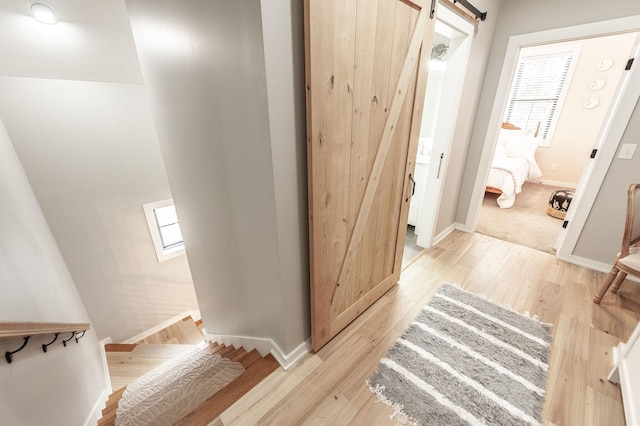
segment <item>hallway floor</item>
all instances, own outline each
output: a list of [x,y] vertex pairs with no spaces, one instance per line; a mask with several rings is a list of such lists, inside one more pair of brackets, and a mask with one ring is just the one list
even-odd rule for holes
[[591,303],[597,287],[603,280],[605,274],[560,261],[553,255],[479,234],[455,231],[437,245],[427,250],[402,272],[399,285],[392,289],[317,353],[309,354],[287,371],[279,369],[218,417],[211,425],[277,424],[281,425],[314,424],[358,425],[362,424],[381,425],[400,423],[389,406],[377,402],[376,396],[367,389],[366,381],[374,371],[379,361],[443,283],[456,283],[466,290],[481,294],[521,312],[528,312],[554,325],[549,376],[543,416],[545,424],[565,425],[570,424],[623,426],[624,418],[619,387],[606,380],[611,364],[611,347],[628,338],[640,318],[640,287],[627,282],[619,295],[608,294],[600,306]]

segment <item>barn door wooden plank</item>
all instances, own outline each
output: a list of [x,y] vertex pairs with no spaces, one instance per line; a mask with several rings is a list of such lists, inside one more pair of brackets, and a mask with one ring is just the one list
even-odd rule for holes
[[380,142],[367,183],[366,188],[359,211],[340,271],[331,304],[334,315],[338,315],[338,307],[342,301],[346,288],[342,284],[351,272],[354,265],[353,258],[359,247],[364,229],[376,191],[380,182],[380,176],[389,151],[394,134],[396,130],[398,121],[410,83],[410,78],[417,67],[428,15],[424,9],[419,16],[409,47],[408,52],[404,60],[389,111]]
[[423,101],[425,85],[422,81],[431,46],[423,41],[431,34],[433,23],[421,1],[397,0],[305,0],[305,16],[310,229],[312,327],[313,346],[316,351],[396,283],[399,275],[396,258],[402,254],[398,244],[408,213],[406,198],[408,173],[413,171],[412,158],[417,146],[416,121],[420,123],[421,107],[415,101]]

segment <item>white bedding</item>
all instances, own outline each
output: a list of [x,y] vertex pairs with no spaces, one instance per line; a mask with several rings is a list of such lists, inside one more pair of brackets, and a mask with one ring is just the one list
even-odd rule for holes
[[528,179],[537,179],[543,175],[535,159],[535,153],[538,142],[534,137],[524,134],[520,131],[507,131],[503,129],[500,133],[486,186],[501,189],[502,193],[497,200],[499,208],[511,208],[514,204],[516,195],[520,193],[523,183]]
[[523,158],[501,158],[493,160],[488,179],[487,186],[493,187],[501,190],[502,194],[498,197],[497,202],[500,208],[511,208],[514,204],[516,195],[520,193],[523,184],[527,179],[529,172],[529,161]]

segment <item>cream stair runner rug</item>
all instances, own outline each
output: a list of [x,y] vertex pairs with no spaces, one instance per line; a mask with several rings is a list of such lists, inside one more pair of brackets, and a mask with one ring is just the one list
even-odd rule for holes
[[186,352],[193,349],[196,345],[170,344],[138,344],[131,352],[131,357],[146,358],[173,358]]
[[205,400],[209,398],[245,371],[241,364],[222,357],[214,352],[213,347],[208,344],[201,344],[154,369],[145,375],[135,380],[128,385],[118,405],[115,425],[171,425],[186,416]]

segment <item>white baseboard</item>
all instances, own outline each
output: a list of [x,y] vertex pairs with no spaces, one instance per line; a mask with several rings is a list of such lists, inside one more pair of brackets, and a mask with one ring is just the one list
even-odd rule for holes
[[563,261],[592,269],[601,272],[606,273],[610,270],[612,265],[579,256],[574,255],[570,255],[566,257],[567,258],[558,256],[559,259]]
[[96,425],[98,420],[102,417],[102,411],[105,406],[107,400],[110,393],[105,390],[101,392],[101,393],[93,407],[93,409],[84,423],[85,426],[92,426]]
[[574,183],[557,181],[542,179],[536,179],[538,180],[530,181],[528,180],[527,182],[539,183],[541,184],[560,187],[567,188],[576,189],[578,184]]
[[452,232],[456,229],[456,224],[454,223],[437,235],[432,239],[431,246],[433,246],[437,244],[445,238]]
[[[602,273],[607,273],[611,270],[612,264],[610,264],[590,259],[575,255],[570,255],[565,257],[557,256],[560,260],[570,263],[589,268]],[[628,280],[640,283],[640,278],[633,276],[629,275],[625,278]]]
[[311,350],[311,346],[309,340],[303,342],[291,352],[287,354],[282,350],[276,342],[268,338],[258,338],[245,336],[225,335],[210,333],[205,330],[203,332],[205,340],[229,346],[233,346],[236,348],[242,347],[248,352],[255,349],[263,356],[271,353],[285,371],[292,366],[303,356]]
[[113,392],[112,387],[110,380],[110,375],[108,367],[108,362],[104,345],[112,343],[112,339],[109,337],[106,338],[99,341],[101,357],[103,366],[103,372],[105,380],[106,388],[107,395],[109,395]]
[[179,321],[188,316],[190,316],[196,321],[201,320],[200,312],[196,310],[189,310],[191,311],[186,311],[163,322],[149,329],[122,342],[126,344],[131,344],[143,339],[162,330],[167,327]]

